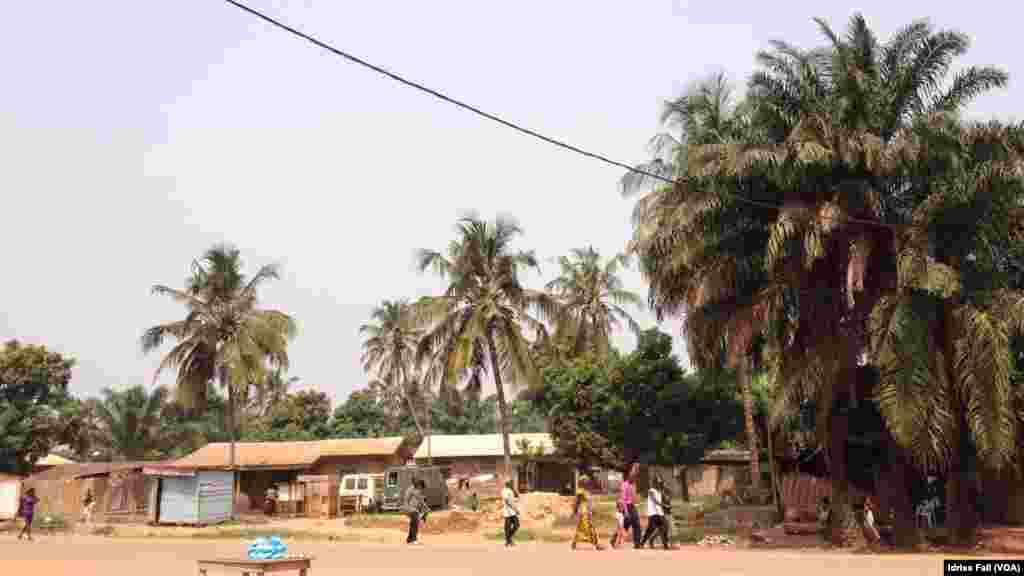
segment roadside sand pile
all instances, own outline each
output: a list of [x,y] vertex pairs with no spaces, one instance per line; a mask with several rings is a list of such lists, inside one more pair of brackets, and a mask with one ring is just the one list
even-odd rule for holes
[[[481,511],[489,510],[499,499],[500,491],[497,478],[493,474],[471,478],[454,478],[448,480],[449,500],[453,510],[468,510],[470,497],[474,492],[479,500]],[[469,480],[468,488],[460,481]]]
[[[531,492],[520,496],[518,503],[520,514],[520,521],[524,524],[540,524],[551,525],[557,518],[571,516],[573,509],[573,498],[560,495],[556,493],[538,492]],[[490,502],[484,510],[487,519],[492,522],[501,522],[503,518],[503,509],[500,501]]]

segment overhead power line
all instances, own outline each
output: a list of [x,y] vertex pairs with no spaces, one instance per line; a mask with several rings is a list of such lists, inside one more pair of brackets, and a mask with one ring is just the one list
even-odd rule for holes
[[[604,155],[588,151],[560,140],[550,137],[497,116],[399,75],[332,46],[236,0],[224,0],[228,3],[274,26],[290,33],[336,55],[388,77],[400,83],[413,88],[510,128],[562,148],[622,169],[670,184],[675,184],[679,181],[614,160]],[[736,194],[722,192],[721,195],[752,206],[780,211],[783,207],[775,204],[753,200]],[[826,215],[824,219],[857,223],[888,228],[895,228],[895,226],[874,220]]]

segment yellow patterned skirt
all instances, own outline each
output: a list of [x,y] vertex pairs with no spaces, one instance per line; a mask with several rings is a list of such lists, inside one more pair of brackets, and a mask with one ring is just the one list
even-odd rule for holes
[[573,540],[573,544],[580,542],[590,543],[597,547],[598,543],[598,539],[594,528],[591,522],[589,515],[581,513],[576,527],[576,531]]

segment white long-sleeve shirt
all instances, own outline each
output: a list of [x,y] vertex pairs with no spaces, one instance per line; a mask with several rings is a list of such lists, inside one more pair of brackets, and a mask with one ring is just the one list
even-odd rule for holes
[[505,488],[502,490],[503,508],[503,514],[505,518],[513,517],[518,515],[518,510],[517,510],[515,493],[510,488]]
[[648,492],[648,513],[647,511],[648,516],[663,516],[664,512],[663,508],[660,504],[661,500],[661,495],[659,491],[651,487]]

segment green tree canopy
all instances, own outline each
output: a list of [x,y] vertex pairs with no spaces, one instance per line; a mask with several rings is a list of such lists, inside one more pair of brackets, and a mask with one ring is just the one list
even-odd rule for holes
[[694,463],[702,457],[705,450],[728,440],[734,440],[743,433],[743,408],[737,397],[735,377],[725,371],[687,374],[672,353],[672,338],[654,328],[641,333],[637,349],[628,355],[615,357],[605,364],[585,355],[565,367],[549,368],[545,374],[548,387],[541,403],[548,405],[551,416],[551,430],[560,453],[580,467],[601,466],[623,467],[629,461],[640,461],[668,465]]
[[158,386],[148,393],[140,384],[123,390],[114,390],[106,387],[102,392],[102,400],[95,404],[95,412],[100,425],[100,445],[114,460],[136,461],[146,459],[157,454],[162,446],[162,435],[164,431],[161,420],[168,395],[167,389]]
[[286,396],[283,401],[273,406],[267,415],[253,420],[245,431],[244,439],[254,441],[314,440],[327,438],[331,431],[330,423],[331,413],[330,400],[324,392],[311,390],[303,390]]
[[49,350],[45,346],[25,345],[13,340],[6,343],[0,351],[0,469],[16,473],[27,473],[36,459],[44,456],[57,445],[77,443],[77,430],[73,425],[80,420],[70,416],[81,415],[80,404],[69,397],[68,390],[74,360]]
[[345,401],[335,409],[330,424],[330,436],[334,438],[368,438],[385,436],[394,432],[389,425],[389,415],[372,389],[354,390]]

